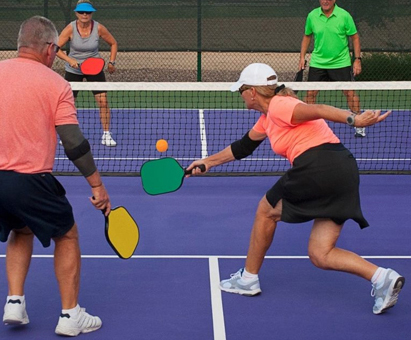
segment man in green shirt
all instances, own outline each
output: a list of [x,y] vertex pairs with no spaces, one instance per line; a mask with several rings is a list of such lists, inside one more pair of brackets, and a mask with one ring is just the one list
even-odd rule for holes
[[[299,69],[305,68],[305,56],[313,36],[314,38],[314,49],[311,56],[308,81],[353,81],[355,76],[361,73],[361,52],[360,39],[355,24],[351,15],[345,10],[336,5],[336,0],[320,0],[320,6],[309,13],[307,17],[305,28],[305,33],[302,40],[300,56]],[[352,90],[347,90],[343,92],[347,99],[348,105],[351,111],[356,114],[361,114],[359,96]],[[310,104],[315,103],[318,91],[307,91],[306,102]],[[355,137],[365,137],[365,128],[355,128]],[[349,48],[349,37],[351,38],[354,51],[354,62],[351,66],[351,58]]]

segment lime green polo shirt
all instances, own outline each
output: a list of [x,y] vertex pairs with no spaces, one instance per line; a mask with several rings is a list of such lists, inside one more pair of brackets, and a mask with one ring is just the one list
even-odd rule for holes
[[310,66],[326,69],[332,69],[346,67],[351,65],[348,37],[358,33],[352,16],[345,10],[335,5],[333,12],[328,19],[322,11],[320,7],[315,9],[308,14],[305,27],[305,36],[313,35],[314,39],[314,49],[311,56]]

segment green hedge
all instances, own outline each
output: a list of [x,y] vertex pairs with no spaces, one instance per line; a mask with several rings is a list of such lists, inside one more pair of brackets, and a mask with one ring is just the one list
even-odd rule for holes
[[362,73],[356,77],[357,81],[411,81],[411,53],[374,53],[363,53],[362,64]]

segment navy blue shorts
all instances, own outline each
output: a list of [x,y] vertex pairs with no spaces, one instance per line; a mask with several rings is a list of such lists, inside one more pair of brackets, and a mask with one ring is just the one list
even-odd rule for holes
[[[69,82],[81,82],[85,79],[89,82],[105,82],[106,80],[105,75],[103,70],[99,74],[95,75],[80,75],[72,73],[66,71],[65,75],[65,79]],[[107,93],[107,91],[92,91],[93,95],[95,95],[103,93]],[[78,91],[73,91],[74,98],[76,98],[78,94]]]
[[54,176],[49,173],[31,174],[24,174],[11,171],[0,171],[0,242],[6,242],[12,229],[20,229],[28,226],[44,247],[49,247],[52,238],[65,235],[74,225],[74,218],[72,208],[65,195],[65,190],[58,180]]
[[326,81],[354,81],[354,77],[352,71],[352,66],[340,68],[334,69],[323,69],[314,67],[310,67],[308,75],[308,81],[313,81],[317,82]]

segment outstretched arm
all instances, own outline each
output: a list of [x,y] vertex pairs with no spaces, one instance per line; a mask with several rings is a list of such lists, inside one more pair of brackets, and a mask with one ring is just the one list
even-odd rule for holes
[[[324,119],[330,121],[342,123],[347,123],[347,117],[351,115],[351,112],[327,105],[319,104],[304,104],[302,103],[295,106],[291,122],[294,124],[299,124],[308,121],[319,119]],[[366,110],[360,115],[355,116],[355,121],[354,126],[359,127],[364,127],[373,125],[386,119],[391,112],[390,110],[381,115],[381,110]]]
[[200,174],[204,174],[198,167],[199,165],[204,164],[207,171],[213,167],[219,165],[238,159],[244,158],[251,154],[259,145],[266,137],[266,135],[255,131],[252,128],[249,132],[240,139],[219,152],[213,155],[203,159],[194,161],[186,170],[192,170],[192,175]]

